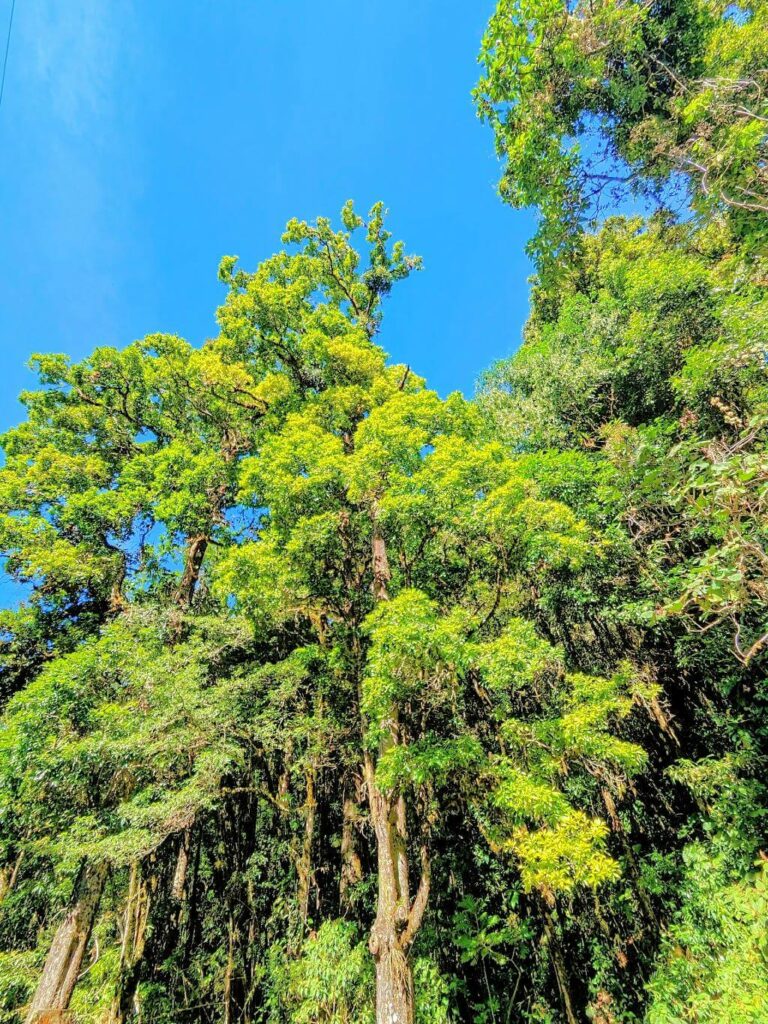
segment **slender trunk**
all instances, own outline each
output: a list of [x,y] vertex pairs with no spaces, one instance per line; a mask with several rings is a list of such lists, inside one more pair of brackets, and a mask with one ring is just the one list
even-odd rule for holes
[[209,541],[208,535],[202,534],[188,538],[183,571],[173,597],[173,607],[171,616],[169,621],[171,642],[177,642],[182,638],[184,616],[189,612],[192,606]]
[[15,885],[24,856],[23,849],[18,855],[12,867],[7,864],[0,872],[0,905],[4,901],[7,896],[12,892]]
[[232,915],[230,914],[228,922],[228,948],[227,959],[224,976],[223,1007],[223,1014],[224,1024],[231,1024],[236,1015],[235,1008],[233,1004],[233,979],[235,967],[234,951],[236,938],[236,931]]
[[192,862],[192,869],[187,888],[186,897],[182,902],[179,917],[179,926],[180,932],[184,937],[184,943],[182,961],[182,967],[186,969],[189,964],[197,930],[198,920],[197,912],[198,900],[196,899],[200,872],[200,866],[202,846],[202,840],[198,837],[194,845],[194,856]]
[[[183,614],[190,610],[198,584],[203,563],[212,535],[215,523],[219,519],[227,494],[227,484],[225,483],[207,493],[210,501],[208,522],[205,527],[199,534],[188,536],[184,568],[174,596],[174,605]],[[237,444],[233,441],[228,441],[224,444],[222,453],[226,462],[231,462],[237,455]]]
[[550,956],[554,969],[563,1008],[568,1024],[579,1024],[574,1012],[567,972],[564,959],[558,942],[553,919],[548,909],[544,906],[544,928]]
[[304,807],[304,835],[301,852],[296,863],[298,881],[297,888],[297,898],[302,925],[306,926],[308,918],[310,890],[312,879],[312,847],[314,836],[316,809],[317,803],[315,793],[314,775],[311,770],[306,772],[306,799]]
[[650,921],[658,928],[659,922],[644,886],[642,876],[631,846],[617,812],[616,806],[612,795],[607,787],[601,787],[601,794],[612,829],[618,836],[623,848],[631,874],[635,883],[635,891]]
[[69,908],[53,939],[34,995],[27,1012],[26,1023],[50,1021],[60,1018],[68,1008],[71,997],[81,969],[107,875],[107,866],[102,863],[91,864],[86,862],[81,867]]
[[142,869],[138,861],[131,864],[128,894],[123,919],[123,935],[117,991],[112,1006],[111,1021],[117,1023],[127,1020],[133,1013],[138,1012],[137,995],[140,968],[145,946],[150,907],[150,889],[146,879],[142,877]]
[[189,863],[189,857],[191,842],[191,829],[187,828],[183,832],[179,848],[173,880],[171,892],[172,898],[178,903],[182,903],[185,892]]
[[188,542],[184,569],[176,591],[174,604],[183,612],[188,611],[191,607],[209,541],[209,536],[202,534],[190,538]]
[[356,826],[359,816],[359,810],[355,801],[350,797],[345,795],[343,800],[341,846],[341,867],[339,889],[339,894],[342,905],[346,905],[348,892],[350,888],[360,882],[363,876],[363,870],[361,860],[356,845],[355,834]]
[[389,599],[388,587],[391,577],[385,540],[381,532],[378,520],[378,513],[374,510],[373,517],[372,550],[373,584],[373,590],[374,598],[377,602]]
[[[428,900],[430,880],[429,863],[426,847],[422,847],[422,872],[417,893],[412,905],[410,900],[406,805],[403,795],[383,793],[376,784],[374,759],[367,753],[364,760],[364,775],[377,849],[378,892],[376,917],[369,938],[369,948],[375,960],[376,978],[376,1024],[414,1024],[414,990],[412,969],[408,957],[409,948],[420,926]],[[377,602],[389,600],[388,585],[391,577],[386,544],[379,525],[377,509],[375,503],[372,512],[372,548],[373,594]],[[383,744],[382,750],[398,742],[397,712],[393,707],[390,732]]]
[[247,931],[246,954],[244,967],[243,1000],[243,1020],[247,1022],[252,1020],[253,1015],[251,1011],[258,989],[261,976],[258,964],[254,957],[257,937],[257,912],[255,904],[255,889],[253,880],[249,878],[247,885]]

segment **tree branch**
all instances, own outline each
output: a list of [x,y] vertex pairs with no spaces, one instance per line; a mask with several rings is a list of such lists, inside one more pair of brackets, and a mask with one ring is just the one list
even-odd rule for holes
[[421,925],[428,901],[431,881],[431,868],[427,846],[423,844],[420,849],[421,865],[421,875],[417,892],[410,910],[405,928],[400,939],[401,946],[405,951],[413,941]]

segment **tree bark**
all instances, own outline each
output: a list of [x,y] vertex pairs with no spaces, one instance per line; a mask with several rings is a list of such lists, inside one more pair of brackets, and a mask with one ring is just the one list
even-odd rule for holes
[[357,850],[355,834],[359,813],[357,803],[349,796],[345,794],[343,801],[341,845],[340,851],[341,857],[341,865],[339,889],[339,895],[342,905],[347,905],[349,889],[361,881],[363,874],[361,859]]
[[182,903],[186,890],[187,878],[189,863],[189,858],[191,843],[191,827],[184,830],[181,838],[173,880],[171,892],[172,898],[178,903]]
[[[206,528],[198,534],[189,536],[187,540],[184,568],[174,596],[174,604],[180,613],[187,613],[191,609],[199,581],[205,555],[210,544],[215,523],[220,518],[222,509],[227,493],[227,485],[223,484],[210,493],[210,515]],[[230,462],[236,455],[237,447],[229,444],[224,446],[223,454],[226,461]]]
[[115,1024],[126,1020],[138,1012],[137,995],[140,968],[145,946],[151,899],[150,886],[142,874],[141,863],[135,862],[131,865],[129,887],[123,919],[123,936],[118,983],[111,1013],[111,1021]]
[[182,612],[187,612],[191,607],[203,562],[209,542],[209,537],[204,534],[189,538],[186,554],[184,569],[175,594],[174,603]]
[[573,1005],[565,962],[559,944],[553,919],[548,909],[543,906],[544,928],[551,960],[555,973],[556,980],[561,999],[562,1005],[568,1024],[578,1024]]
[[407,923],[409,908],[407,857],[405,850],[404,813],[398,813],[397,800],[392,800],[379,790],[375,783],[373,761],[369,756],[366,760],[366,778],[371,816],[377,844],[378,892],[376,917],[369,938],[369,948],[375,960],[376,972],[376,1024],[414,1024],[414,998],[412,970],[401,938]]
[[7,864],[0,872],[0,905],[5,899],[14,889],[21,865],[24,858],[24,850],[22,850],[17,857],[12,867]]
[[412,970],[408,957],[410,947],[420,927],[428,901],[430,882],[430,867],[426,846],[421,851],[421,876],[416,896],[411,903],[409,888],[405,802],[402,796],[383,794],[375,784],[373,760],[366,757],[366,777],[371,815],[377,846],[378,888],[377,913],[369,938],[369,947],[376,964],[376,990],[377,1024],[414,1024],[414,991]]
[[60,1019],[67,1009],[79,975],[98,909],[108,870],[106,864],[85,862],[81,867],[69,907],[53,938],[34,996],[28,1008],[26,1019],[27,1024],[44,1024]]
[[233,980],[235,969],[235,959],[234,952],[237,934],[232,915],[230,914],[228,922],[228,946],[227,959],[224,976],[223,995],[223,1018],[224,1024],[231,1024],[236,1018],[236,1010],[233,997]]
[[372,515],[372,522],[373,528],[372,543],[373,590],[374,598],[377,602],[389,599],[388,586],[391,576],[385,540],[381,532],[378,517],[378,511],[374,508]]
[[375,955],[376,971],[376,1024],[414,1024],[414,997],[412,969],[406,955],[400,946],[397,936],[393,934],[389,939],[382,938],[378,953]]
[[310,769],[306,774],[306,801],[303,809],[304,819],[304,835],[300,853],[296,861],[297,881],[297,899],[302,926],[306,927],[309,914],[309,903],[312,880],[312,848],[314,839],[315,821],[317,803],[315,792],[314,774]]
[[[422,847],[422,871],[417,893],[412,905],[410,900],[406,804],[402,794],[382,792],[376,784],[374,760],[370,754],[366,754],[363,765],[372,825],[375,833],[377,850],[378,892],[376,917],[369,938],[369,948],[375,960],[376,978],[376,1024],[414,1024],[414,990],[412,969],[408,957],[409,948],[419,929],[428,900],[430,881],[429,862],[426,847]],[[377,507],[374,502],[372,509],[372,561],[374,598],[377,603],[389,599],[388,587],[391,577],[386,543],[379,526]],[[389,734],[383,742],[380,753],[398,741],[398,711],[393,707]]]

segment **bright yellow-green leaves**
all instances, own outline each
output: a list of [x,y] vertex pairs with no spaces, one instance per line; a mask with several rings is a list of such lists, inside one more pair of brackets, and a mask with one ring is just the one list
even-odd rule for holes
[[[220,316],[226,345],[236,344],[244,360],[295,387],[293,409],[269,420],[253,453],[241,463],[238,501],[259,517],[256,540],[230,548],[215,568],[215,594],[247,611],[259,633],[289,626],[308,633],[327,650],[337,671],[359,673],[360,705],[369,750],[378,752],[377,779],[384,788],[436,793],[444,786],[461,792],[497,845],[523,843],[521,829],[550,830],[555,847],[577,813],[565,791],[569,773],[603,772],[617,779],[643,766],[641,750],[612,733],[632,703],[627,680],[568,675],[560,651],[543,641],[529,622],[514,614],[522,588],[556,577],[565,579],[601,557],[602,546],[591,528],[564,503],[542,493],[529,466],[510,457],[498,444],[481,442],[478,411],[457,394],[443,401],[402,367],[387,367],[360,306],[372,279],[358,273],[359,256],[349,250],[348,236],[321,220],[315,227],[290,224],[286,239],[302,246],[297,257],[277,256],[250,276],[235,271],[231,261],[223,268],[233,290]],[[553,852],[552,889],[610,877],[599,826],[586,828],[583,843],[595,861],[590,869],[583,855],[569,872]],[[388,599],[373,607],[372,553],[374,521],[388,553]],[[375,267],[406,267],[386,252],[386,233],[376,223],[367,230]],[[543,816],[523,793],[517,804],[508,782],[514,774],[551,806]],[[541,837],[530,857],[546,864],[547,842]],[[348,231],[360,225],[349,207],[343,214]],[[545,886],[541,865],[532,884]],[[336,684],[349,693],[350,681]]]
[[[220,276],[230,287],[230,293],[219,313],[225,351],[249,362],[259,375],[270,370],[284,371],[301,393],[335,384],[367,383],[382,367],[381,351],[365,342],[375,334],[381,319],[381,304],[395,281],[403,279],[420,266],[420,259],[405,255],[402,244],[389,245],[390,233],[383,228],[383,204],[374,205],[366,220],[356,214],[349,202],[342,213],[345,231],[334,231],[328,219],[319,218],[315,224],[291,220],[282,239],[285,244],[298,247],[298,251],[281,253],[262,263],[252,275],[236,269],[236,258],[228,257],[221,263]],[[355,233],[364,230],[370,258],[367,269],[360,269],[361,255],[350,242]]]
[[[7,437],[8,463],[0,475],[3,539],[12,569],[34,585],[34,614],[3,619],[16,678],[34,680],[12,699],[0,726],[0,839],[7,859],[30,853],[38,872],[109,863],[117,880],[126,866],[177,856],[181,833],[199,846],[196,870],[224,887],[231,928],[265,900],[292,957],[277,996],[279,968],[264,949],[253,970],[268,970],[281,1013],[307,1021],[316,1010],[335,942],[355,975],[339,999],[352,1006],[369,955],[346,933],[323,927],[331,875],[315,861],[321,848],[333,861],[340,826],[343,868],[341,899],[369,921],[366,842],[375,813],[361,789],[397,810],[407,858],[419,851],[424,879],[413,907],[426,899],[430,862],[442,874],[441,843],[454,822],[469,838],[467,855],[547,899],[617,877],[599,815],[602,788],[618,795],[645,757],[623,732],[636,695],[633,672],[577,673],[563,647],[546,640],[551,603],[584,590],[613,549],[598,531],[599,515],[574,512],[574,496],[592,492],[592,461],[531,455],[486,436],[486,416],[458,393],[442,399],[406,366],[391,365],[377,341],[382,303],[393,285],[419,266],[386,231],[380,204],[362,219],[348,203],[338,232],[329,221],[289,223],[283,250],[248,273],[227,257],[220,268],[229,293],[219,312],[220,335],[198,349],[173,336],[154,335],[121,351],[103,348],[79,365],[58,357],[40,360],[43,390],[27,397],[31,420]],[[434,968],[419,991],[435,1001],[432,1019],[447,1020],[448,994]],[[641,274],[628,282],[618,268],[610,285],[650,309]],[[225,834],[242,825],[236,868],[223,865]],[[31,664],[18,655],[29,634],[35,639]]]
[[246,461],[243,470],[241,496],[256,505],[268,507],[273,521],[279,524],[295,522],[305,516],[321,512],[334,503],[334,489],[337,494],[343,483],[343,442],[337,435],[323,428],[306,415],[297,413],[288,417],[281,432],[268,438],[257,456]]
[[482,674],[483,684],[498,702],[503,714],[510,710],[515,697],[528,687],[551,666],[557,665],[561,653],[537,635],[535,628],[531,622],[517,618],[508,620],[502,633],[496,638],[478,646],[475,653]]
[[509,847],[519,859],[521,866],[521,877],[526,888],[538,890],[547,896],[569,892],[578,886],[594,887],[617,878],[619,874],[619,865],[603,851],[608,830],[606,824],[579,811],[568,811],[555,824],[533,831],[521,827],[509,841]]
[[[616,878],[619,866],[605,853],[606,825],[573,806],[567,791],[572,777],[591,775],[604,780],[620,780],[641,770],[646,760],[642,748],[613,734],[617,723],[631,711],[634,696],[632,674],[623,671],[611,679],[566,672],[561,653],[538,637],[529,622],[511,618],[497,638],[482,643],[473,638],[473,618],[462,608],[442,615],[437,604],[417,590],[405,590],[378,608],[367,621],[372,640],[363,688],[363,709],[369,724],[369,743],[376,745],[397,723],[407,730],[414,720],[423,724],[418,741],[388,746],[380,758],[376,778],[388,789],[446,787],[464,791],[494,849],[509,851],[518,859],[525,885],[549,894]],[[484,699],[494,729],[489,735],[473,721],[474,694]]]
[[0,474],[0,504],[6,515],[1,527],[10,568],[22,580],[30,581],[49,598],[103,601],[106,594],[141,565],[141,536],[158,527],[165,531],[168,547],[183,546],[188,536],[212,531],[224,495],[231,484],[231,463],[238,452],[249,449],[254,426],[267,405],[255,392],[256,384],[244,368],[226,366],[213,347],[197,352],[179,338],[157,335],[122,350],[99,349],[86,362],[72,365],[62,357],[39,357],[37,362],[44,390],[25,396],[31,419],[5,437],[7,460]]

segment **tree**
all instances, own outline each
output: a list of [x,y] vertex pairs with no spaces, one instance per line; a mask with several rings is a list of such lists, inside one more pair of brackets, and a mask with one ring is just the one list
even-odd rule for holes
[[514,206],[537,206],[541,224],[531,249],[543,275],[568,273],[578,255],[584,220],[609,212],[637,197],[663,206],[671,202],[677,186],[703,221],[724,214],[735,232],[758,252],[765,240],[765,216],[768,211],[768,183],[765,172],[765,128],[768,99],[764,56],[767,42],[765,5],[761,2],[732,5],[715,0],[686,0],[653,4],[615,0],[566,4],[554,0],[502,0],[490,21],[480,54],[486,70],[475,92],[479,114],[492,125],[505,166],[500,194]]
[[[562,503],[543,500],[498,446],[477,444],[474,410],[456,394],[443,402],[404,367],[389,367],[371,339],[380,295],[408,264],[399,245],[388,254],[380,209],[374,207],[366,227],[372,265],[361,275],[347,234],[333,233],[327,223],[290,225],[287,238],[304,246],[297,256],[279,258],[280,292],[273,283],[274,261],[250,276],[225,267],[233,289],[220,318],[225,335],[270,375],[283,374],[300,392],[289,411],[244,463],[240,501],[264,512],[256,540],[231,549],[221,564],[217,590],[260,625],[293,630],[314,662],[315,686],[326,673],[323,691],[345,710],[337,758],[364,783],[377,855],[377,910],[368,942],[376,964],[377,1020],[413,1021],[414,1001],[409,951],[421,927],[432,883],[430,841],[443,790],[463,795],[499,848],[506,842],[529,867],[529,884],[547,892],[613,877],[614,865],[600,850],[604,829],[572,808],[556,788],[565,764],[589,758],[632,771],[643,761],[637,747],[609,738],[610,719],[628,712],[627,678],[604,681],[568,676],[557,654],[515,618],[515,590],[524,581],[564,572],[589,554],[590,533]],[[529,752],[503,754],[506,745],[525,747],[523,722],[509,716],[516,700],[521,708],[584,702],[580,712],[540,722],[539,745],[550,757],[532,764]],[[305,303],[285,314],[284,294],[292,298],[300,285]],[[347,206],[343,218],[351,231],[364,224]],[[557,849],[581,830],[583,848]],[[550,825],[529,835],[522,821]],[[291,324],[276,344],[275,322]],[[420,865],[418,886],[411,885],[414,861]],[[536,684],[553,695],[536,697]]]

